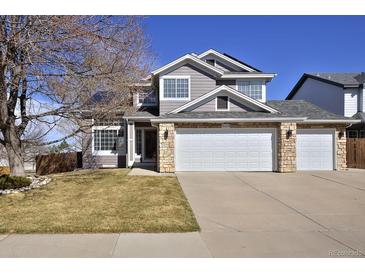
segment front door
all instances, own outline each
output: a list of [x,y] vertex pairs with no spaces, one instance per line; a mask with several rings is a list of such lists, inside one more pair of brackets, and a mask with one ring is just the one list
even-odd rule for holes
[[143,160],[146,161],[154,161],[156,160],[157,152],[157,131],[154,129],[150,129],[152,130],[145,130],[144,133],[144,151]]

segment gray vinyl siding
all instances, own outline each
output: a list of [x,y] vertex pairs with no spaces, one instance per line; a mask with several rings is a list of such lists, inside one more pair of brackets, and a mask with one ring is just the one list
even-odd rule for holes
[[202,101],[197,105],[193,105],[195,106],[188,108],[183,112],[187,112],[191,111],[194,112],[215,111],[216,97],[219,96],[228,96],[230,101],[230,108],[229,106],[230,111],[243,111],[245,112],[250,111],[254,111],[253,109],[249,107],[238,102],[237,100],[233,99],[229,92],[222,91],[212,97],[206,99]]
[[222,63],[217,60],[216,61],[216,62],[215,66],[220,69],[224,71],[235,72],[235,71],[239,71],[240,70],[235,70],[228,66],[223,63]]
[[[206,93],[211,91],[216,88],[216,81],[213,76],[199,69],[192,66],[188,64],[182,66],[175,70],[165,75],[190,76],[191,100],[193,100],[202,95]],[[166,100],[168,101],[160,100],[160,115],[161,115],[179,107],[180,106],[185,104],[189,101],[180,101]]]
[[204,60],[214,59],[216,62],[216,67],[217,67],[225,71],[238,72],[247,71],[237,66],[233,65],[231,65],[229,66],[224,63],[225,61],[220,58],[218,58],[214,55],[210,54],[206,56],[205,55]]
[[343,88],[330,84],[320,81],[308,78],[303,84],[293,97],[291,100],[304,100],[314,104],[330,112],[340,115],[344,115],[344,103],[345,105],[344,96],[344,92]]
[[[198,112],[207,112],[216,111],[216,97],[215,97],[202,102],[202,104],[197,107],[193,109],[187,109],[187,111]],[[230,99],[230,111],[235,112],[243,112],[252,111],[251,109],[241,104],[235,100],[231,98]],[[219,96],[226,96],[226,94],[222,93],[220,93]]]
[[218,80],[217,79],[216,84],[217,88],[219,86],[225,85],[230,87],[236,89],[236,80],[226,79],[222,80]]

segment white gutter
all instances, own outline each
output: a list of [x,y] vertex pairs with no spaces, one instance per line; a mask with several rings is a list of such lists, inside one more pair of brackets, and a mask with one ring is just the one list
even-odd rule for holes
[[285,117],[281,118],[169,118],[155,119],[151,119],[152,124],[153,123],[170,122],[183,122],[198,123],[202,122],[211,123],[215,123],[236,122],[283,122],[287,121],[294,122],[300,122],[304,121],[308,118],[306,117]]
[[135,120],[148,120],[153,118],[151,117],[138,117],[128,116],[124,116],[124,118],[128,120],[129,119],[134,121]]
[[238,79],[255,78],[266,78],[270,79],[274,78],[277,74],[273,73],[249,73],[245,74],[235,73],[231,73],[227,74],[224,74],[219,78],[224,79],[228,79],[233,78]]
[[202,122],[211,123],[239,122],[292,122],[309,124],[332,123],[354,124],[362,122],[359,120],[327,120],[325,119],[321,120],[317,120],[309,119],[306,117],[279,117],[277,118],[164,118],[160,119],[152,118],[150,123],[173,122],[183,122],[198,123]]
[[362,121],[360,120],[342,120],[338,120],[340,119],[334,120],[325,120],[327,119],[319,120],[315,120],[307,119],[307,120],[300,122],[303,123],[315,123],[313,124],[322,123],[336,123],[353,124],[359,123]]

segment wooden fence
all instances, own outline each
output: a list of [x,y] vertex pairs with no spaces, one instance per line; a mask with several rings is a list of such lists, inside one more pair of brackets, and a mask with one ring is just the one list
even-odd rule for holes
[[348,138],[347,141],[347,164],[348,168],[358,168],[365,169],[365,138],[359,138],[361,139],[355,138]]
[[38,155],[36,158],[36,173],[39,175],[43,175],[55,173],[66,172],[75,170],[77,168],[82,168],[82,152],[71,152],[69,153],[62,153],[43,155]]

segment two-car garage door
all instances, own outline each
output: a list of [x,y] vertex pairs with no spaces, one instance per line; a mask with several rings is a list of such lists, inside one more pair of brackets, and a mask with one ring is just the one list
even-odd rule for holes
[[[175,166],[177,171],[271,171],[276,170],[276,129],[246,129],[224,128],[219,129],[187,128],[185,129],[176,129],[175,146]],[[297,129],[296,150],[297,170],[334,170],[334,130],[330,129]]]
[[177,171],[271,171],[275,169],[274,165],[275,145],[275,129],[236,129],[232,128],[210,129],[177,129],[175,140],[175,162]]

